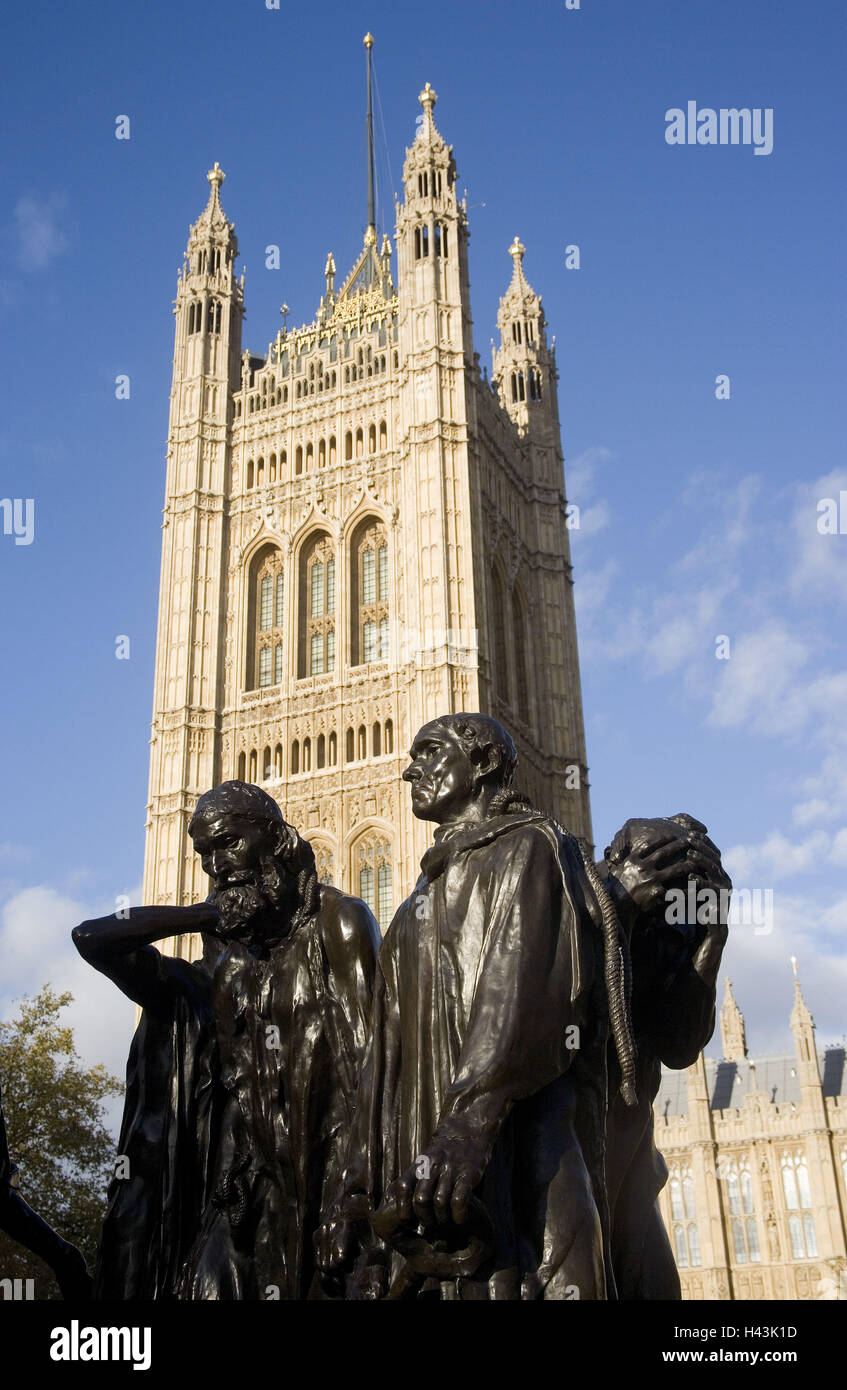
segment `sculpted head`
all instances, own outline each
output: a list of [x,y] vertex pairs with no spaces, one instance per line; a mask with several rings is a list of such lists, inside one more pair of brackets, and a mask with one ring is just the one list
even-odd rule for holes
[[416,817],[442,824],[469,819],[483,819],[495,796],[512,786],[519,757],[512,738],[498,721],[482,713],[458,713],[440,717],[423,726],[416,735],[410,750],[411,765],[403,772],[403,779],[410,783],[413,813]]
[[221,936],[243,937],[279,931],[279,913],[284,910],[289,913],[296,904],[299,879],[309,857],[314,868],[313,851],[284,819],[277,803],[259,787],[238,781],[227,781],[201,796],[188,828],[204,869],[213,882],[213,899],[221,918]]

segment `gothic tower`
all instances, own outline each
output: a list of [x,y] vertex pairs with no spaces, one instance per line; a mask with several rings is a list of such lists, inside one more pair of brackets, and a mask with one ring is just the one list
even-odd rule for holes
[[512,246],[513,277],[498,318],[502,339],[491,384],[480,372],[470,317],[467,209],[457,197],[455,159],[434,123],[435,94],[428,83],[420,96],[422,114],[403,169],[404,198],[396,207],[397,284],[392,277],[392,246],[375,225],[368,37],[369,133],[367,227],[362,249],[339,290],[331,252],[314,321],[279,333],[264,353],[241,352],[242,286],[234,277],[235,237],[219,206],[220,169],[214,166],[210,203],[194,228],[178,285],[145,877],[146,902],[198,901],[207,887],[186,831],[198,795],[234,775],[266,786],[315,847],[321,877],[368,900],[383,927],[414,883],[431,828],[413,820],[402,774],[413,735],[424,721],[446,711],[487,709],[513,731],[521,755],[520,784],[538,804],[590,840],[591,832],[554,360],[540,302],[524,278],[520,243]]

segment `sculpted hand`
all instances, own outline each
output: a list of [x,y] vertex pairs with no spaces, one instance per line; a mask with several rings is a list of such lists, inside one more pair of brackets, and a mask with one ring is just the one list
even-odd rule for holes
[[719,850],[708,837],[705,825],[686,815],[672,817],[629,820],[616,835],[606,854],[609,883],[619,907],[631,924],[637,916],[663,915],[668,889],[685,887],[692,878],[698,887],[709,887],[717,892],[731,888],[731,882],[722,867]]
[[467,1219],[469,1199],[483,1177],[487,1160],[487,1151],[480,1142],[468,1137],[438,1140],[437,1135],[432,1144],[396,1182],[394,1192],[398,1217],[405,1222],[415,1218],[425,1225],[445,1224],[450,1218],[457,1225],[463,1225]]

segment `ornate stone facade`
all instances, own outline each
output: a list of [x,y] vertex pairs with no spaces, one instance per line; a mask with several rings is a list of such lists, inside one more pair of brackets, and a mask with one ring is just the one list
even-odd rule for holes
[[279,333],[263,355],[242,350],[243,280],[235,278],[236,237],[219,203],[223,171],[211,170],[209,204],[191,231],[177,293],[144,888],[145,902],[190,903],[206,894],[205,879],[186,832],[196,797],[223,779],[238,776],[265,785],[314,844],[324,878],[371,901],[383,926],[416,879],[428,828],[414,821],[401,775],[413,733],[430,716],[462,708],[488,710],[513,730],[521,756],[520,784],[537,802],[590,841],[591,831],[555,366],[540,300],[524,279],[522,246],[514,240],[512,280],[497,317],[501,338],[490,383],[474,353],[469,299],[467,210],[457,197],[455,158],[434,124],[435,92],[426,84],[415,141],[405,154],[403,201],[396,206],[397,285],[389,240],[369,225],[361,254],[337,291],[334,256],[327,257],[324,292],[313,323]]
[[743,1019],[727,979],[720,1020],[724,1057],[720,1062],[702,1057],[685,1072],[665,1072],[654,1107],[656,1142],[667,1162],[670,1180],[660,1195],[660,1208],[674,1247],[685,1299],[847,1299],[847,1084],[844,1047],[832,1047],[819,1057],[815,1045],[813,1020],[796,979],[791,1021],[795,1053],[756,1060],[748,1058]]

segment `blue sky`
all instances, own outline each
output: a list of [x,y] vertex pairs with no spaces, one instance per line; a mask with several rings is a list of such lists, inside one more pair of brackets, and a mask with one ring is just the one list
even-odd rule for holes
[[[228,175],[221,200],[236,226],[246,281],[245,343],[260,353],[276,332],[283,299],[298,323],[314,317],[328,249],[345,275],[365,230],[362,34],[374,32],[381,224],[393,232],[393,199],[426,80],[439,92],[436,123],[453,147],[470,208],[472,301],[477,346],[484,363],[511,265],[506,249],[516,232],[527,247],[525,269],[556,335],[568,495],[583,511],[573,547],[595,835],[601,848],[627,816],[689,810],[708,823],[739,885],[774,893],[773,931],[737,926],[725,955],[755,1051],[785,1047],[794,953],[822,1043],[844,1036],[847,983],[847,535],[819,535],[816,503],[847,488],[843,443],[843,11],[836,2],[775,6],[768,0],[715,0],[710,5],[621,0],[516,4],[328,4],[267,9],[263,0],[65,6],[50,1],[6,17],[0,257],[4,407],[0,421],[0,497],[35,498],[34,543],[0,534],[6,676],[2,690],[4,792],[0,814],[0,1007],[49,978],[78,994],[74,1018],[84,1055],[122,1069],[132,1012],[74,958],[68,928],[140,886],[175,282],[190,224],[207,200],[206,171],[217,158]],[[664,112],[693,100],[701,107],[771,108],[774,152],[758,157],[750,146],[668,146]],[[282,246],[282,269],[264,269],[266,244]],[[117,374],[130,374],[131,400],[114,399]],[[131,637],[131,660],[115,660],[116,635]],[[116,116],[130,116],[131,140],[114,139]],[[580,270],[565,269],[565,246],[580,245]],[[715,399],[717,375],[729,374],[730,400]],[[728,661],[715,658],[718,636],[730,637]]]

